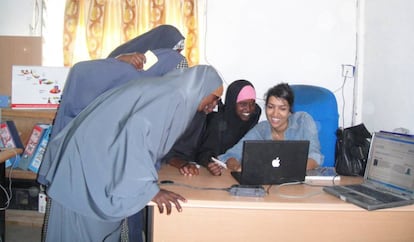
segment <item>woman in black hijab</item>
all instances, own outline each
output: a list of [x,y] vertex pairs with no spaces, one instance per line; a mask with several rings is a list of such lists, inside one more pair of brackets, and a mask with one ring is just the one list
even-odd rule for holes
[[212,175],[221,175],[221,167],[212,161],[210,157],[216,157],[221,154],[238,142],[251,128],[257,124],[261,114],[261,109],[255,102],[256,95],[252,83],[246,80],[237,80],[230,84],[227,89],[225,99],[225,104],[219,106],[218,112],[210,113],[207,117],[207,127],[203,135],[202,142],[198,150],[196,161],[207,168]]

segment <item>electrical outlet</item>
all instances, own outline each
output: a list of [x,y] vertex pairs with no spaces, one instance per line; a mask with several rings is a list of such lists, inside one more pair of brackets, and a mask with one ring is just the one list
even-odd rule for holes
[[343,77],[352,78],[354,77],[355,67],[356,66],[344,64],[342,66],[342,75]]
[[38,212],[41,213],[45,213],[46,211],[47,197],[45,193],[44,192],[40,192],[38,195]]

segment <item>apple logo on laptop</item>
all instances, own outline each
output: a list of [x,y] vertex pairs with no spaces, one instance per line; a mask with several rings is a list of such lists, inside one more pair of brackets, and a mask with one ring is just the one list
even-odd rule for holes
[[280,158],[278,157],[272,160],[272,166],[275,167],[279,167],[280,165]]

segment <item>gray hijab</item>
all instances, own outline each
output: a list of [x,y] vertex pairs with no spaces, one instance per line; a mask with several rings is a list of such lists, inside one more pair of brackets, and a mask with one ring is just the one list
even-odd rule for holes
[[51,140],[45,154],[45,159],[49,159],[52,165],[45,178],[50,182],[47,193],[53,200],[78,213],[98,219],[115,221],[131,215],[142,209],[156,194],[159,190],[157,183],[158,177],[155,165],[170,149],[178,137],[182,134],[193,117],[201,100],[223,84],[215,69],[209,66],[196,66],[188,69],[177,69],[161,77],[145,78],[138,82],[132,81],[105,93],[96,99]]
[[136,52],[144,53],[148,50],[161,49],[167,48],[172,50],[180,41],[184,40],[184,37],[177,28],[171,25],[160,25],[143,34],[138,36],[123,44],[119,46],[115,49],[109,54],[108,58],[115,57],[121,54]]

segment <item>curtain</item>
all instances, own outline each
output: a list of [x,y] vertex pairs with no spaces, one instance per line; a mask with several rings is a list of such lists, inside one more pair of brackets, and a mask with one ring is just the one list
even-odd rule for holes
[[173,25],[178,28],[185,37],[185,49],[183,53],[186,57],[190,66],[197,65],[199,60],[198,37],[197,0],[66,0],[64,19],[64,41],[63,45],[64,61],[64,66],[71,66],[78,61],[101,58],[105,58],[112,50],[121,44],[161,24],[168,24]]

